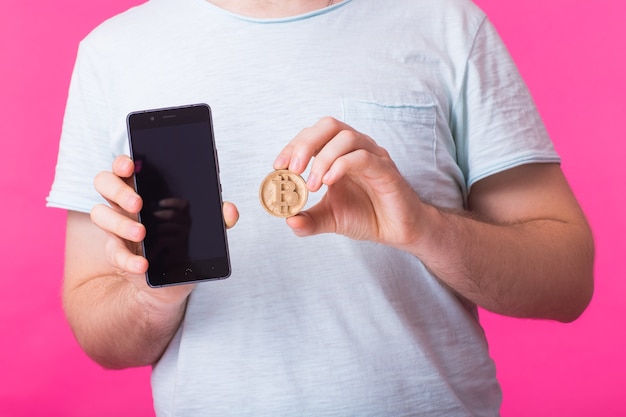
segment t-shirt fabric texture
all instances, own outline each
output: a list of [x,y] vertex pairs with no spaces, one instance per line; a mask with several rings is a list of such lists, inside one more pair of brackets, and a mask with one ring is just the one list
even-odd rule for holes
[[[401,172],[424,200],[443,208],[464,209],[471,185],[487,176],[525,163],[560,162],[524,83],[492,24],[474,4],[465,0],[346,0],[324,9],[292,18],[252,19],[229,13],[203,0],[151,0],[104,22],[81,42],[69,92],[55,180],[48,198],[48,206],[86,212],[103,199],[92,188],[95,173],[109,169],[114,156],[129,153],[125,120],[131,111],[207,102],[212,108],[224,199],[238,205],[241,220],[228,234],[233,272],[229,279],[199,284],[191,294],[184,321],[153,372],[152,383],[157,416],[445,416],[493,416],[499,413],[501,392],[474,305],[450,292],[414,256],[392,248],[330,234],[298,239],[282,221],[267,214],[258,201],[258,188],[281,148],[301,130],[325,116],[332,116],[368,135],[388,151]],[[311,194],[307,208],[319,201],[323,191]]]

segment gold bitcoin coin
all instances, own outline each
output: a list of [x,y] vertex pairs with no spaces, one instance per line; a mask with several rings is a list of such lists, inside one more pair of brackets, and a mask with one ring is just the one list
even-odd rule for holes
[[308,192],[305,181],[301,176],[288,170],[276,170],[268,175],[263,181],[260,187],[259,196],[261,204],[267,212],[274,216],[281,217],[287,217],[294,216],[302,210],[306,203],[308,196]]

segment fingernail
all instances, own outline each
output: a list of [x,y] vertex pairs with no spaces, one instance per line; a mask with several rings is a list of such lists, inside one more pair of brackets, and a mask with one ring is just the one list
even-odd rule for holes
[[118,163],[119,165],[119,169],[123,171],[125,171],[129,169],[131,165],[131,160],[128,158],[120,158]]
[[278,156],[274,163],[274,167],[277,169],[282,169],[286,167],[287,165],[287,161],[286,157],[282,156]]
[[136,259],[131,262],[133,270],[132,272],[134,272],[138,273],[142,271],[144,262],[143,259]]
[[316,187],[317,185],[317,177],[315,174],[311,174],[308,178],[307,180],[307,184],[310,190]]
[[138,225],[132,225],[129,229],[129,234],[132,239],[132,240],[136,241],[140,239],[141,234],[142,230],[140,226]]
[[131,194],[127,196],[126,200],[126,204],[127,208],[131,209],[135,209],[139,203],[139,198],[138,196],[134,194]]
[[291,160],[291,163],[289,167],[290,170],[295,172],[298,173],[301,171],[301,167],[302,163],[300,159],[301,158],[296,157]]

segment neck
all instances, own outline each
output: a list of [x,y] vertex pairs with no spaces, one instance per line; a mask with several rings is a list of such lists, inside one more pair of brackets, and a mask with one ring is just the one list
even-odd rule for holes
[[295,16],[324,8],[341,0],[207,0],[216,6],[237,14],[255,18],[278,18]]

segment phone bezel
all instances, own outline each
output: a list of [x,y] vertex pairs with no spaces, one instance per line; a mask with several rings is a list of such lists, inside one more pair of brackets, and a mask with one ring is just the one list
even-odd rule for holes
[[[214,136],[211,109],[209,105],[204,103],[136,111],[129,113],[127,119],[128,139],[131,159],[135,160],[135,150],[133,134],[140,129],[151,129],[198,122],[207,123],[209,133],[205,139],[209,141],[213,153],[206,156],[213,159],[215,170],[214,175],[220,208],[219,212],[221,217],[222,233],[217,238],[225,253],[223,257],[190,260],[187,264],[168,271],[160,270],[156,271],[151,265],[146,273],[146,281],[150,287],[160,287],[207,281],[221,280],[229,277],[231,273],[231,268],[226,229],[221,207],[222,207],[221,183],[219,177],[219,168]],[[133,175],[134,190],[141,195],[138,185],[136,175]],[[141,241],[141,246],[144,257],[148,258],[145,241]],[[144,223],[140,212],[138,221]]]

